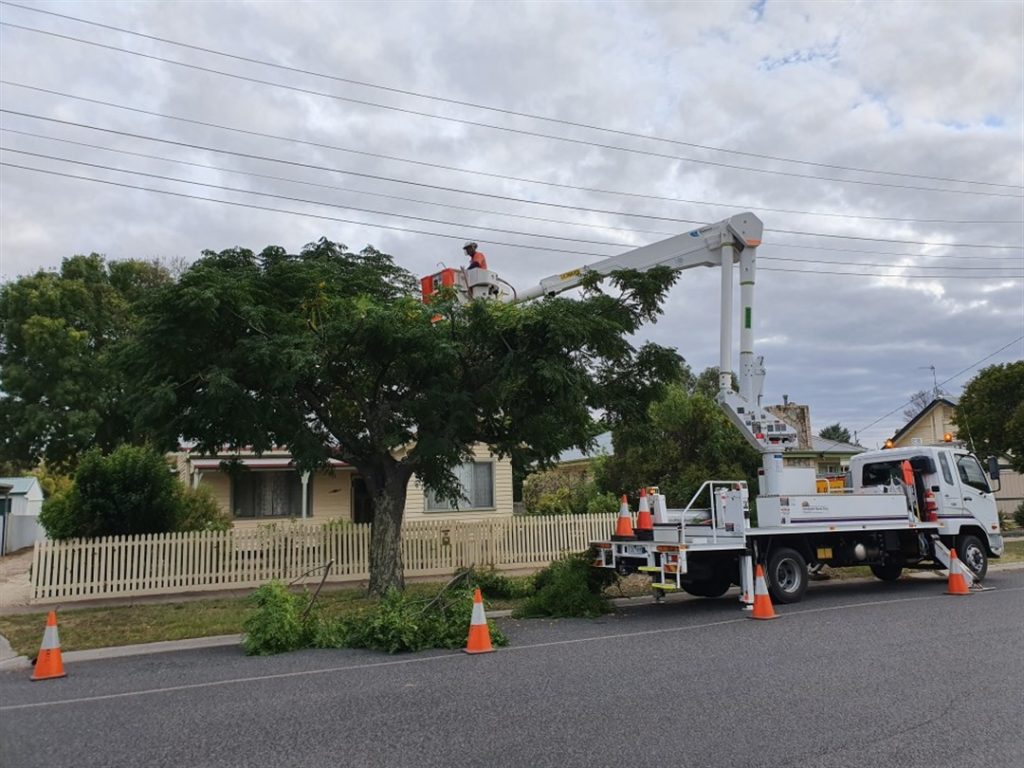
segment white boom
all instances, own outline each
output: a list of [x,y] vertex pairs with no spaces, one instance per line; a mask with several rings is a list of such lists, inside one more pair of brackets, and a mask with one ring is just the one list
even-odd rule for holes
[[[720,357],[719,403],[750,444],[761,453],[774,454],[796,444],[796,433],[792,427],[762,407],[761,401],[765,371],[762,358],[754,356],[753,305],[756,271],[756,250],[761,242],[764,224],[753,214],[748,212],[578,268],[542,279],[536,287],[509,297],[509,301],[524,301],[565,291],[578,286],[591,274],[605,276],[619,270],[631,269],[643,271],[660,265],[682,270],[698,267],[721,267]],[[739,262],[741,303],[740,320],[739,393],[733,391],[731,383],[733,331],[733,265]],[[769,469],[766,455],[766,476]]]

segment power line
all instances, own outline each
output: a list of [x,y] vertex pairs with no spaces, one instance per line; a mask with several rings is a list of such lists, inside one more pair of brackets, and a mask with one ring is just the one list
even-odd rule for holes
[[[503,216],[547,223],[595,229],[605,229],[635,234],[670,236],[678,234],[678,230],[674,231],[647,230],[539,217],[494,210],[455,205],[408,197],[301,180],[288,177],[233,169],[227,167],[172,158],[78,141],[8,128],[0,126],[0,131],[23,136],[136,157],[237,175],[283,182],[353,194],[358,194],[490,215]],[[780,243],[772,241],[761,247],[772,247],[861,253],[876,256],[891,256],[897,258],[918,258],[925,254],[893,253],[874,250],[831,248],[801,244]],[[928,255],[928,259],[968,259],[977,257],[938,255]],[[1022,257],[985,256],[985,260],[1006,260],[1020,262]],[[819,263],[856,264],[860,262],[833,262],[823,261]],[[890,266],[886,265],[868,265],[864,266]],[[956,270],[962,267],[948,267]]]
[[605,229],[631,233],[669,236],[679,233],[654,230],[646,230],[539,217],[500,211],[463,206],[359,189],[319,183],[251,171],[243,171],[222,166],[177,159],[67,139],[47,136],[36,133],[0,127],[0,131],[25,136],[147,159],[205,169],[226,173],[302,185],[335,191],[364,195],[485,214],[510,217],[556,224],[598,229]]
[[[946,384],[974,368],[1015,344],[1024,340],[1024,335],[1022,335],[956,373],[937,385],[938,389]],[[912,402],[909,398],[908,400],[864,427],[855,431],[859,432],[863,432],[896,412]]]
[[[215,148],[197,144],[153,137],[142,134],[99,127],[86,124],[1,108],[0,113],[12,114],[38,120],[83,128],[118,135],[225,154],[335,173],[343,173],[352,175],[477,196],[484,196],[523,203],[567,209],[685,223],[704,224],[708,222],[672,217],[663,217],[573,206],[562,204],[533,201],[523,198],[482,193],[360,172],[279,159],[272,157]],[[777,230],[766,227],[765,232],[778,232],[788,234],[878,242],[924,245],[943,247],[982,248],[1024,250],[1022,246],[1001,245],[997,244],[945,243],[926,241],[916,241],[788,230]]]
[[122,53],[206,73],[309,95],[437,120],[488,129],[619,152],[736,170],[828,182],[909,190],[925,192],[1020,198],[1024,195],[976,190],[959,190],[896,184],[885,182],[837,178],[777,170],[766,169],[624,147],[593,141],[578,139],[441,115],[318,91],[233,73],[97,42],[78,37],[0,21],[0,25]]
[[373,83],[305,69],[217,50],[82,18],[43,9],[0,0],[4,4],[24,10],[61,18],[142,38],[240,61],[363,87],[440,102],[574,127],[588,129],[616,135],[655,141],[705,150],[756,158],[848,171],[938,181],[986,185],[1016,189],[1019,185],[1007,184],[839,165],[693,143],[654,135],[628,131],[492,106]]
[[[308,146],[460,173],[523,183],[534,184],[556,188],[650,200],[725,208],[732,210],[752,210],[838,218],[919,223],[971,224],[1018,224],[1021,220],[956,220],[904,218],[799,210],[733,203],[719,203],[675,197],[589,187],[476,170],[373,152],[292,137],[273,134],[144,109],[41,87],[0,79],[0,84],[164,119],[252,136],[265,138]],[[680,221],[673,218],[665,217],[670,221]]]
[[[228,205],[236,207],[281,213],[317,219],[357,225],[372,228],[390,230],[457,240],[460,236],[361,221],[240,202],[200,196],[97,178],[76,175],[49,169],[38,168],[0,161],[0,165],[50,175],[183,198]],[[832,274],[855,276],[910,279],[979,279],[992,280],[993,276],[955,275],[901,275],[897,276],[872,273],[848,272],[830,272],[818,270],[796,270],[768,267],[761,267],[765,271],[796,272],[815,275]],[[495,241],[491,241],[497,245],[541,251],[604,258],[608,257],[603,254]],[[1002,276],[1006,279],[1019,279],[1015,276]],[[248,191],[244,191],[250,194],[262,194]]]
[[[121,168],[65,157],[0,146],[0,150],[43,159],[69,163],[96,169],[155,179],[204,187],[218,190],[264,197],[383,216],[390,216],[415,221],[482,230],[527,237],[533,237],[592,245],[622,248],[636,248],[641,244],[591,240],[558,236],[541,233],[502,229],[483,225],[469,225],[464,223],[345,205],[339,205],[328,202],[197,181],[183,178]],[[858,267],[878,267],[894,269],[916,268],[929,270],[940,269],[959,271],[1004,271],[1012,267],[959,267],[889,264],[877,264],[799,259],[780,257],[762,257],[762,260],[800,263],[805,264],[825,264]],[[1014,275],[994,275],[993,277],[1014,277]],[[598,257],[602,254],[590,254]]]

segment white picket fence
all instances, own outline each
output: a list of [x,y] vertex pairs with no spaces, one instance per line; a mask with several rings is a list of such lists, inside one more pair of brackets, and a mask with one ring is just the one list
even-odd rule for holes
[[[328,582],[361,582],[369,578],[370,525],[347,524],[302,525],[298,523],[236,530],[124,536],[36,542],[31,577],[33,603],[69,602],[102,598],[185,593],[253,587],[274,579],[290,581],[333,559]],[[577,516],[511,517],[475,522],[445,520],[409,522],[403,526],[403,556],[406,576],[449,575],[462,566],[493,567],[500,570],[543,566],[567,552],[583,550],[591,540],[606,538],[614,528],[615,514]],[[307,578],[319,581],[320,572]]]

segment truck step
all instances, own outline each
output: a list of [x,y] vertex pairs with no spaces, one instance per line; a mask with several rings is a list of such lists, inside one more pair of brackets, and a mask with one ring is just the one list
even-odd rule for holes
[[650,585],[653,589],[657,589],[667,591],[676,591],[678,588],[674,584],[664,583],[653,583]]
[[661,568],[656,566],[641,566],[636,569],[641,572],[652,573],[661,573]]

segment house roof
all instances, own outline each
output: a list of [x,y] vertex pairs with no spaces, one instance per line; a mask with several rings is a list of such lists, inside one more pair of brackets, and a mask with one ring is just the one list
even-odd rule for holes
[[9,496],[25,495],[29,492],[34,484],[38,484],[38,478],[31,476],[26,477],[18,477],[0,478],[0,485],[5,486],[10,486]]
[[[220,469],[223,461],[236,462],[249,469],[282,469],[295,468],[291,457],[236,457],[227,456],[223,457],[201,458],[190,459],[191,467],[198,470],[215,471]],[[333,468],[347,467],[347,463],[331,458],[328,463]]]
[[903,435],[909,431],[920,421],[924,418],[937,406],[944,404],[955,410],[957,406],[956,402],[944,397],[934,399],[927,405],[906,424],[895,433],[891,439],[895,442],[899,440]]
[[863,452],[866,450],[863,446],[827,439],[817,435],[811,435],[811,444],[807,450],[814,453],[831,454],[854,454]]
[[595,439],[595,447],[586,453],[576,448],[571,449],[560,454],[556,460],[556,463],[562,463],[588,460],[601,455],[608,455],[613,453],[612,446],[612,436],[610,431],[598,435]]

